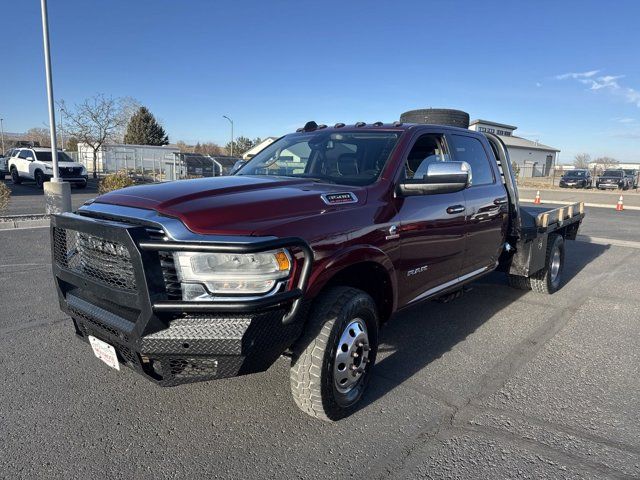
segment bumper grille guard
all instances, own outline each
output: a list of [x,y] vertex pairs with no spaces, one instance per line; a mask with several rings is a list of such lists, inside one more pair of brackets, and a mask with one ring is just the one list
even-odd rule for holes
[[[58,282],[60,288],[67,290],[81,285],[102,297],[115,300],[118,304],[144,313],[147,318],[154,317],[153,313],[252,312],[291,302],[291,308],[284,316],[283,323],[290,323],[298,312],[310,276],[314,253],[305,241],[297,237],[258,239],[247,242],[216,241],[215,235],[210,242],[169,241],[158,226],[143,225],[90,217],[74,214],[53,215],[51,229],[55,276],[64,283]],[[237,253],[254,253],[278,248],[293,248],[302,253],[302,262],[294,262],[292,277],[298,276],[297,283],[290,290],[252,299],[197,302],[182,302],[181,289],[175,269],[172,252],[179,251]],[[148,329],[143,325],[140,333]],[[66,292],[62,292],[62,298],[66,297]]]

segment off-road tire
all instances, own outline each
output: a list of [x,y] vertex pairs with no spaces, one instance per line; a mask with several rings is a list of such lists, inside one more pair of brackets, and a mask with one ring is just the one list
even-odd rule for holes
[[[565,252],[563,236],[556,234],[550,234],[547,240],[547,246],[545,262],[545,267],[539,271],[530,276],[529,280],[533,291],[542,294],[552,294],[558,290],[562,286]],[[556,250],[559,250],[559,262],[560,260],[559,270],[555,278],[553,278],[552,271],[552,264],[554,256]]]
[[507,276],[509,285],[513,288],[521,290],[530,290],[532,289],[529,277],[509,274]]
[[401,114],[400,121],[406,123],[435,124],[452,126],[467,129],[469,126],[469,114],[463,111],[452,109],[428,108],[426,109],[418,109],[405,112]]
[[[293,398],[298,407],[310,416],[327,421],[334,421],[349,415],[355,410],[367,386],[375,360],[378,346],[378,314],[374,300],[366,292],[350,287],[332,287],[318,297],[311,309],[303,334],[294,346],[290,371],[290,383]],[[352,320],[357,318],[363,319],[366,324],[369,342],[368,363],[358,383],[351,392],[344,394],[336,389],[334,379],[334,361],[340,342],[340,335]]]
[[11,170],[10,174],[11,174],[12,183],[18,185],[22,183],[22,179],[21,179],[17,170],[14,166]]

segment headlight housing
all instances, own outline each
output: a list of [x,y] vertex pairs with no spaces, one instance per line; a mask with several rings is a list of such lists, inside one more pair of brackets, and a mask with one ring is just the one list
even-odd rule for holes
[[177,274],[182,286],[183,300],[189,301],[200,300],[214,300],[214,295],[237,295],[246,296],[266,294],[276,288],[279,283],[288,278],[291,272],[292,263],[290,254],[284,249],[248,254],[233,253],[185,252],[174,252],[174,258]]

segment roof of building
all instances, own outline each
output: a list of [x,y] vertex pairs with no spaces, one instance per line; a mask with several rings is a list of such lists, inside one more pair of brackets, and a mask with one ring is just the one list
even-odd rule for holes
[[506,136],[500,135],[501,140],[504,142],[507,147],[514,148],[523,148],[535,150],[547,151],[556,152],[560,152],[560,150],[556,148],[536,142],[519,137],[515,136]]
[[516,126],[489,121],[481,119],[475,119],[470,122],[470,125],[480,124],[484,124],[499,127],[505,128],[513,130],[516,130],[517,128]]

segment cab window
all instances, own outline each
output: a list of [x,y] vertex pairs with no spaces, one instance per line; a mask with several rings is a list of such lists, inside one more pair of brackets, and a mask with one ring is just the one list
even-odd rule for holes
[[446,155],[445,144],[442,135],[432,134],[427,134],[418,138],[408,155],[405,165],[405,175],[406,179],[423,179],[427,172],[428,165],[437,162],[443,162],[448,160],[448,155]]
[[463,161],[468,163],[471,167],[472,181],[472,186],[491,184],[495,182],[494,174],[486,152],[480,140],[476,138],[463,135],[455,135],[451,135],[452,144],[452,149],[454,153],[456,161]]
[[23,150],[25,149],[21,150],[18,156],[18,157],[22,159],[26,159],[29,157],[33,157],[33,153],[29,150]]

